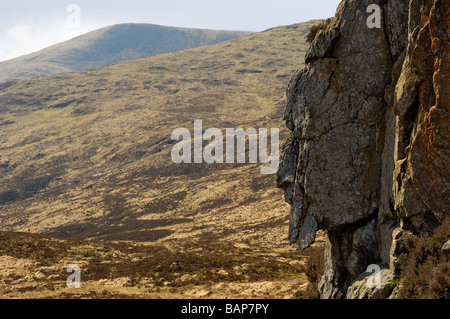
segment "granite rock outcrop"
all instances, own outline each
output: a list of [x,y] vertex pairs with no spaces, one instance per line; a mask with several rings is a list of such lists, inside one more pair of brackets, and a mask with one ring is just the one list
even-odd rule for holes
[[[325,259],[325,272],[319,283],[320,298],[357,298],[355,286],[369,265],[379,265],[388,279],[386,272],[395,273],[395,243],[405,231],[416,236],[431,234],[450,214],[449,114],[450,108],[450,44],[450,0],[342,0],[334,17],[325,28],[317,33],[306,56],[306,67],[295,73],[287,90],[287,104],[283,118],[291,132],[284,144],[277,179],[277,186],[285,190],[285,200],[291,205],[289,235],[290,244],[296,243],[302,251],[315,241],[317,231],[326,230]],[[371,27],[367,19],[380,19],[380,27]],[[372,5],[378,6],[380,15],[367,9]],[[366,296],[379,295],[365,292]]]

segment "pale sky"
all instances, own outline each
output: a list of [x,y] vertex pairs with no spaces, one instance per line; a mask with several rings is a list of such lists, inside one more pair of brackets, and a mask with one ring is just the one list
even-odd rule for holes
[[101,27],[119,23],[149,23],[170,26],[228,30],[261,31],[281,25],[288,25],[315,19],[322,19],[334,16],[337,7],[341,0],[207,0],[128,0],[124,1],[110,0],[41,0],[37,1],[23,0],[0,0],[0,61],[6,60],[36,51]]

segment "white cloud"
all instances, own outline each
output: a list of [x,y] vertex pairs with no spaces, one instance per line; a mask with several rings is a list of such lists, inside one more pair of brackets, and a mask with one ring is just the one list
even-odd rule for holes
[[54,44],[68,39],[76,34],[72,33],[76,30],[63,30],[57,30],[50,28],[37,28],[32,21],[22,21],[11,27],[7,31],[3,36],[1,40],[2,45],[2,49],[0,52],[0,61],[2,61],[37,51]]
[[38,24],[31,20],[23,20],[10,27],[7,31],[0,35],[0,41],[1,45],[0,54],[0,62],[38,51],[50,46],[70,39],[93,30],[108,25],[99,23],[92,24],[82,23],[77,28],[63,20],[59,21],[53,21],[45,25]]

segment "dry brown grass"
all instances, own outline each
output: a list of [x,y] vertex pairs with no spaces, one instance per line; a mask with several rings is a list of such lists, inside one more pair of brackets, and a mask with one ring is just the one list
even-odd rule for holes
[[305,273],[308,280],[308,284],[305,290],[300,292],[299,296],[304,299],[318,299],[319,297],[318,283],[321,277],[324,273],[324,250],[323,243],[319,243],[308,248],[304,253],[308,256],[305,267]]
[[[306,257],[294,250],[273,250],[264,249],[256,250],[248,246],[235,245],[229,242],[203,238],[195,241],[179,242],[174,245],[145,245],[133,243],[103,243],[84,241],[70,241],[30,234],[6,232],[1,232],[0,237],[0,264],[6,271],[1,275],[0,294],[3,297],[25,296],[24,292],[35,296],[56,298],[77,297],[88,298],[93,296],[97,298],[164,297],[166,293],[182,295],[189,291],[193,293],[207,289],[213,294],[224,294],[231,293],[233,287],[248,285],[255,287],[264,283],[287,283],[282,296],[294,298],[305,281],[301,274],[305,271],[302,260]],[[82,270],[82,284],[91,288],[83,290],[70,290],[63,286],[68,275],[65,271],[66,266],[75,262],[80,265]],[[268,297],[281,298],[274,287],[253,293],[253,297],[262,298]],[[14,259],[17,268],[13,272],[6,262]],[[228,288],[228,292],[218,292],[215,286]],[[19,271],[21,263],[27,267],[26,271]],[[234,291],[235,297],[246,296]],[[136,288],[132,295],[128,289]]]
[[401,283],[399,298],[406,299],[450,299],[450,274],[449,257],[444,255],[441,249],[445,242],[449,240],[450,236],[450,218],[447,218],[443,224],[429,237],[412,237],[405,247],[399,258],[402,269],[399,283]]
[[[286,88],[292,73],[303,65],[306,32],[314,22],[277,28],[243,38],[208,47],[150,57],[112,65],[103,69],[3,83],[0,95],[0,219],[3,231],[42,233],[67,239],[104,241],[130,241],[152,246],[146,253],[154,259],[145,258],[138,253],[133,263],[133,254],[118,248],[111,250],[126,257],[115,259],[93,247],[78,255],[76,246],[61,259],[44,258],[45,267],[59,267],[58,273],[67,276],[59,264],[65,260],[87,266],[85,295],[105,292],[105,285],[113,285],[105,294],[175,297],[184,295],[195,296],[198,291],[211,289],[215,296],[253,296],[292,297],[292,290],[301,291],[305,282],[301,257],[287,257],[282,254],[296,249],[287,245],[288,206],[283,200],[282,192],[274,187],[274,176],[259,174],[259,165],[220,164],[175,165],[170,160],[170,138],[173,128],[184,127],[192,130],[192,120],[202,119],[204,128],[213,127],[222,128],[279,127],[282,141],[287,131],[282,119]],[[33,255],[60,256],[60,247],[52,251],[38,245],[34,253],[29,249],[21,256],[0,255],[6,258],[5,263],[42,265]],[[17,296],[18,288],[31,289],[23,296],[33,296],[33,287],[17,279],[11,287],[3,290],[7,296]],[[64,294],[64,283],[59,277],[55,292],[35,287],[41,297]],[[248,270],[232,271],[235,263],[248,264]],[[182,252],[190,245],[202,247],[200,252]],[[34,272],[23,266],[23,276],[36,276]],[[251,249],[232,249],[230,244]],[[173,262],[179,262],[179,266],[170,267]],[[216,250],[207,250],[207,243]]]
[[[285,101],[285,89],[293,72],[302,65],[305,51],[304,38],[311,23],[277,28],[244,38],[208,47],[144,58],[139,60],[116,64],[103,69],[13,82],[0,92],[0,108],[5,110],[1,114],[3,125],[0,134],[0,189],[1,221],[3,230],[41,232],[71,238],[137,238],[128,232],[146,228],[138,219],[149,214],[169,213],[193,216],[217,208],[221,209],[257,203],[274,184],[272,176],[260,176],[257,165],[218,164],[175,165],[170,161],[171,131],[178,127],[192,128],[192,119],[202,119],[204,128],[281,127],[281,141],[287,132],[281,116]],[[216,183],[237,187],[236,196],[230,197],[228,193],[214,192],[215,196],[208,196]],[[279,192],[271,191],[272,201],[282,203]],[[261,70],[262,73],[242,73],[242,70]],[[148,233],[141,239],[159,238]],[[111,225],[125,224],[111,231]],[[156,228],[149,224],[148,231]],[[199,192],[204,186],[208,190]]]

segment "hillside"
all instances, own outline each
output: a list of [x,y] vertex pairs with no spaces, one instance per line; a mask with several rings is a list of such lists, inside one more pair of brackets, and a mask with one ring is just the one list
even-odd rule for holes
[[6,61],[0,63],[0,82],[15,78],[27,78],[42,75],[49,75],[72,71],[81,71],[103,67],[112,63],[136,59],[149,55],[153,55],[178,51],[214,44],[251,34],[248,32],[207,30],[171,27],[149,24],[121,24],[105,27],[52,46],[37,52]]
[[[0,85],[0,231],[38,233],[74,240],[92,240],[96,242],[127,241],[126,245],[164,248],[175,254],[187,254],[187,258],[209,256],[207,247],[230,247],[215,251],[213,271],[231,275],[223,285],[209,291],[208,296],[214,298],[218,291],[229,291],[229,296],[282,298],[297,295],[305,288],[306,280],[302,270],[307,253],[298,253],[287,245],[288,205],[283,202],[282,192],[274,188],[275,175],[260,175],[259,164],[174,164],[171,160],[171,132],[181,126],[193,130],[193,120],[202,119],[204,128],[280,128],[281,140],[286,137],[287,130],[281,118],[286,101],[285,90],[294,71],[303,65],[307,47],[305,39],[309,29],[317,20],[306,23],[275,28],[211,46],[158,55],[110,65],[101,69],[9,81]],[[34,260],[39,264],[41,255],[15,255],[11,252],[23,249],[22,237],[14,233],[4,236],[4,266]],[[206,288],[195,281],[189,281],[191,271],[181,266],[176,272],[177,278],[187,274],[185,285],[164,285],[161,291],[172,291],[171,296],[180,296],[191,290],[190,296]],[[254,259],[287,264],[293,267],[286,276],[271,277],[272,268],[253,268]],[[99,269],[95,292],[101,292],[108,285],[121,286],[111,278],[130,277],[129,273],[102,274]],[[1,290],[8,296],[19,296],[24,273]],[[61,291],[50,292],[51,283],[35,287],[34,295],[61,296]],[[63,256],[66,262],[84,264],[89,261],[69,251]],[[148,290],[151,284],[140,274],[131,285]],[[222,270],[221,262],[229,258],[233,261],[234,270],[248,275],[233,278],[230,263]],[[45,272],[61,270],[58,262]],[[119,262],[113,253],[105,262]],[[234,254],[240,255],[245,251],[245,259],[236,259]],[[24,246],[46,247],[45,243]],[[9,250],[11,237],[16,246]],[[133,264],[127,263],[125,268],[132,269]]]

